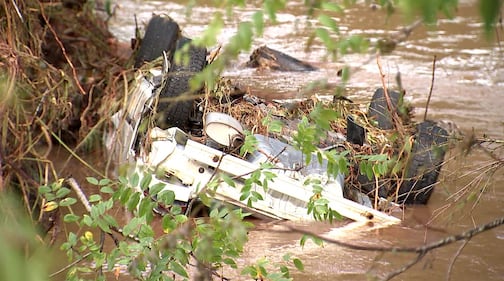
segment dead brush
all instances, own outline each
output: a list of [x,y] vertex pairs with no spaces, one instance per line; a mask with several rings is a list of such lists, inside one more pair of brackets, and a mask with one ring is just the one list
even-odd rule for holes
[[[391,189],[401,184],[404,180],[403,172],[408,159],[411,148],[412,138],[406,136],[411,136],[415,130],[408,120],[397,119],[401,124],[397,126],[403,130],[402,134],[396,130],[383,130],[374,125],[374,121],[369,119],[366,112],[361,105],[342,100],[333,101],[315,96],[301,100],[281,102],[271,102],[261,101],[257,104],[253,104],[245,98],[234,99],[219,87],[219,91],[210,92],[206,97],[207,111],[215,111],[229,114],[236,119],[249,131],[260,134],[283,138],[295,133],[297,121],[301,116],[309,116],[316,106],[322,104],[323,107],[339,112],[339,117],[330,124],[332,131],[345,135],[347,126],[347,117],[351,116],[366,130],[366,142],[363,146],[353,145],[348,142],[342,142],[338,146],[341,151],[347,150],[350,169],[345,182],[348,189],[363,191],[358,179],[360,174],[359,163],[366,156],[381,154],[386,155],[389,163],[388,171],[380,180],[381,184],[375,186],[369,195],[378,197],[378,190],[384,184]],[[268,116],[272,116],[285,124],[280,134],[271,133],[262,120]],[[331,145],[328,138],[318,145],[322,148]],[[398,200],[396,195],[394,200],[391,196],[390,201]]]
[[[1,123],[0,142],[0,191],[17,190],[21,195],[29,214],[36,219],[42,217],[38,207],[40,202],[36,192],[39,186],[49,184],[70,172],[64,169],[56,171],[52,162],[53,149],[56,145],[64,147],[75,157],[79,159],[79,151],[94,149],[100,141],[100,129],[104,122],[118,105],[115,101],[124,94],[123,80],[127,80],[124,66],[125,62],[118,59],[108,39],[112,38],[103,21],[96,17],[91,6],[78,9],[68,8],[60,1],[45,2],[36,0],[18,1],[10,1],[2,0],[0,14],[0,116]],[[99,172],[87,163],[82,163],[95,173]]]

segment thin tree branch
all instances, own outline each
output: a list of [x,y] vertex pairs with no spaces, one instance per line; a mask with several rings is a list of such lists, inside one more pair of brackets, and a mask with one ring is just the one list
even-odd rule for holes
[[[416,264],[431,250],[445,246],[461,240],[465,240],[464,244],[459,249],[453,258],[449,266],[447,280],[449,279],[451,269],[456,259],[462,250],[471,238],[485,231],[495,228],[504,224],[504,217],[500,217],[491,222],[471,229],[462,233],[450,236],[426,245],[418,247],[391,247],[369,246],[358,245],[337,240],[321,236],[312,232],[302,229],[290,226],[287,227],[289,232],[294,231],[298,233],[318,238],[328,243],[355,250],[367,251],[404,253],[416,253],[417,257],[398,269],[388,274],[381,279],[387,281],[404,272]],[[280,231],[276,230],[274,231],[278,232]]]
[[380,280],[387,281],[404,272],[416,264],[424,257],[427,252],[422,252],[424,253],[418,253],[417,257],[406,264],[400,268],[388,274]]
[[69,65],[72,70],[72,72],[75,83],[82,95],[86,95],[86,93],[82,86],[81,86],[80,82],[78,78],[77,72],[72,62],[68,56],[65,48],[63,44],[59,38],[56,32],[50,23],[44,11],[44,8],[42,2],[39,2],[41,15],[48,27],[55,39],[55,40],[60,48],[65,59]]
[[469,239],[465,239],[455,254],[452,258],[448,267],[447,272],[446,281],[449,281],[450,279],[453,266],[454,265],[456,260],[464,248],[468,243],[471,240]]
[[357,245],[326,237],[321,236],[312,232],[299,228],[291,226],[288,226],[288,231],[290,232],[294,231],[298,233],[315,237],[329,243],[355,250],[369,251],[386,252],[409,253],[425,253],[431,250],[445,246],[461,240],[467,240],[479,234],[502,225],[504,224],[504,217],[500,217],[488,223],[471,229],[462,233],[450,236],[426,245],[418,247],[400,247],[396,246],[392,247],[370,246]]
[[91,255],[91,252],[88,252],[80,258],[69,264],[57,271],[49,275],[49,278],[51,278],[65,271],[75,265],[81,262]]
[[435,77],[436,61],[436,55],[434,55],[432,69],[432,75],[430,88],[428,98],[426,104],[423,121],[424,119],[424,122],[427,118],[427,114],[433,90]]
[[391,115],[394,127],[401,136],[403,138],[405,134],[404,129],[401,124],[401,121],[399,117],[397,112],[397,108],[394,108],[391,101],[385,81],[385,75],[383,71],[380,59],[380,56],[378,52],[376,54],[376,60],[379,71],[385,98],[386,100],[387,108],[389,112]]

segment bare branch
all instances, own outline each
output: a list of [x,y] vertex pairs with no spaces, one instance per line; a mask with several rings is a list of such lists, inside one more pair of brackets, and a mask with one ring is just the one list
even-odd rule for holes
[[456,260],[466,245],[468,244],[469,240],[469,239],[465,240],[464,241],[460,246],[456,253],[455,254],[452,258],[448,267],[446,279],[446,281],[449,281],[450,279],[453,266]]
[[436,61],[437,58],[436,55],[434,55],[432,69],[432,75],[430,88],[428,98],[426,104],[423,121],[424,120],[425,122],[427,118],[427,114],[431,98],[433,90],[435,77]]
[[73,77],[77,87],[81,93],[82,95],[86,95],[86,93],[79,81],[78,77],[77,72],[72,62],[69,57],[63,44],[59,38],[56,32],[49,21],[46,15],[45,14],[43,4],[39,1],[41,15],[50,31],[54,37],[54,38],[61,50],[65,59],[70,67],[72,71]]
[[416,258],[412,260],[400,268],[388,274],[382,279],[380,280],[387,281],[404,272],[410,268],[417,263],[425,256],[426,252],[424,253],[419,253]]
[[288,226],[286,231],[290,232],[294,231],[298,233],[318,238],[328,243],[355,250],[368,251],[402,253],[415,253],[417,254],[416,258],[412,260],[398,269],[388,274],[381,279],[387,281],[404,272],[420,261],[431,250],[445,246],[464,239],[465,241],[454,255],[448,269],[447,280],[449,280],[451,270],[456,259],[469,240],[476,235],[504,224],[504,217],[500,217],[491,222],[471,229],[462,233],[450,236],[432,243],[418,247],[392,247],[370,246],[357,245],[322,236],[306,230],[290,226]]
[[445,246],[461,240],[467,240],[479,234],[504,224],[504,217],[500,217],[488,223],[471,229],[462,233],[450,236],[426,245],[418,247],[398,247],[366,246],[349,243],[334,239],[328,238],[300,228],[288,226],[288,232],[294,231],[298,233],[318,238],[326,242],[347,248],[355,250],[370,251],[385,252],[408,253],[426,253],[431,250]]

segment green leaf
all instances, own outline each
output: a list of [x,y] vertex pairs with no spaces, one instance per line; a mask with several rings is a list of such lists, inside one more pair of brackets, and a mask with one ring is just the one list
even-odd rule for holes
[[152,196],[156,195],[162,190],[166,187],[166,184],[161,182],[159,182],[153,185],[149,188],[149,194]]
[[258,274],[257,270],[255,266],[247,266],[242,270],[241,275],[246,275],[248,274],[251,278],[256,279]]
[[121,184],[126,185],[127,185],[128,181],[126,177],[122,176],[119,176],[118,179]]
[[64,217],[64,222],[68,223],[77,222],[80,217],[74,214],[66,214]]
[[266,13],[272,22],[276,22],[276,14],[278,10],[286,8],[285,7],[286,0],[264,0],[263,5],[263,9]]
[[272,120],[271,121],[268,126],[268,130],[273,133],[281,133],[284,126],[283,122],[279,121],[281,120]]
[[165,190],[158,194],[158,201],[167,206],[171,205],[174,203],[175,199],[175,193],[171,190]]
[[102,197],[101,196],[97,194],[94,194],[89,197],[89,202],[94,202],[101,201]]
[[106,214],[103,216],[103,220],[109,225],[114,227],[118,227],[118,224],[114,217],[110,216],[112,215]]
[[219,210],[217,208],[213,208],[210,212],[209,216],[210,218],[214,218],[214,219],[218,218]]
[[236,45],[240,46],[240,49],[247,50],[249,50],[251,46],[253,33],[252,30],[252,26],[250,22],[240,22],[238,26],[238,33],[236,39],[237,41],[238,39],[240,43]]
[[44,186],[40,186],[38,190],[39,194],[42,195],[47,194],[45,193],[51,192],[51,188],[49,186],[45,185]]
[[116,264],[116,261],[119,255],[120,251],[120,249],[118,248],[113,248],[109,253],[107,257],[107,269],[112,272]]
[[72,246],[76,245],[77,241],[78,238],[76,234],[72,232],[70,232],[68,236],[68,239],[67,240],[71,246]]
[[318,20],[323,26],[327,27],[334,32],[338,32],[339,31],[338,26],[336,22],[333,18],[328,15],[324,14],[320,14],[322,15],[319,15]]
[[300,240],[300,246],[303,247],[304,247],[304,246],[306,242],[309,237],[309,236],[305,234],[305,235],[302,236]]
[[343,12],[343,8],[339,5],[338,4],[324,1],[321,5],[321,8],[324,10],[341,13]]
[[70,206],[76,203],[78,201],[74,198],[69,197],[64,199],[59,202],[59,206]]
[[136,193],[138,192],[133,192],[133,189],[129,187],[125,187],[127,188],[123,188],[120,193],[120,198],[119,198],[122,205],[125,205],[129,200],[132,193]]
[[244,193],[243,191],[239,199],[240,201],[244,201],[246,199],[250,196],[250,192],[249,191],[245,191]]
[[133,173],[133,174],[130,178],[130,183],[131,187],[134,187],[138,186],[140,178],[139,177],[138,173]]
[[287,266],[283,265],[280,266],[280,271],[281,271],[284,277],[288,278],[289,276],[289,270]]
[[257,199],[259,200],[263,200],[263,196],[259,193],[255,191],[251,191],[252,196]]
[[237,265],[234,259],[228,258],[224,258],[223,260],[224,264],[226,264],[230,266],[232,267],[230,268],[237,269]]
[[152,241],[152,239],[154,236],[154,232],[152,228],[149,224],[142,224],[138,233],[138,236],[140,239],[145,238],[144,240],[147,241]]
[[124,226],[123,230],[123,234],[126,236],[130,235],[134,230],[138,229],[139,226],[145,221],[140,218],[136,217],[134,217],[129,223]]
[[187,216],[186,216],[182,214],[179,214],[175,216],[175,220],[178,224],[182,224],[188,221],[188,220]]
[[188,278],[188,275],[185,269],[177,262],[174,261],[170,263],[169,269],[176,273],[177,274],[183,277]]
[[162,222],[163,231],[166,233],[169,233],[174,230],[177,226],[176,222],[169,216],[167,215],[163,217]]
[[200,192],[198,196],[201,201],[205,206],[210,207],[212,202],[212,198],[211,198],[206,194],[208,193],[203,192],[201,194]]
[[96,178],[92,177],[86,177],[86,179],[90,184],[94,185],[98,185],[99,183],[99,182]]
[[142,190],[146,190],[149,186],[152,180],[152,175],[149,173],[145,173],[141,180],[140,185],[140,186]]
[[323,245],[323,241],[322,239],[317,237],[312,236],[310,237],[311,239],[316,245],[321,246]]
[[342,74],[341,79],[344,81],[349,81],[350,77],[350,68],[348,66],[344,66],[342,70]]
[[304,266],[301,260],[297,258],[295,258],[294,257],[293,262],[296,268],[300,271],[304,271]]
[[220,174],[221,179],[228,185],[234,188],[236,187],[234,180],[229,177],[228,175],[224,174]]
[[56,199],[56,197],[53,193],[49,192],[50,193],[46,193],[45,196],[46,200],[48,201],[52,201]]
[[114,205],[114,200],[112,198],[108,198],[110,199],[104,202],[104,203],[106,207],[106,211],[107,210],[113,209],[112,208]]
[[129,211],[133,211],[134,210],[138,207],[138,203],[140,202],[140,193],[136,192],[132,194],[129,199],[126,206]]
[[256,11],[252,16],[252,21],[254,25],[256,31],[256,35],[258,36],[262,36],[264,28],[264,16],[262,11]]
[[84,224],[87,226],[92,226],[93,222],[93,220],[89,215],[85,214],[83,217],[82,222]]
[[327,29],[323,28],[317,28],[315,31],[316,36],[321,40],[329,51],[333,50],[335,49],[335,45],[334,42],[330,36],[330,35]]
[[112,181],[111,180],[107,178],[104,178],[100,180],[98,184],[100,186],[104,186],[110,184]]
[[222,208],[219,212],[218,216],[219,218],[223,218],[229,214],[229,209],[224,207],[225,208]]
[[140,200],[139,211],[138,215],[141,217],[143,216],[147,216],[148,214],[152,213],[153,206],[154,204],[150,198],[148,197],[144,197],[144,198]]
[[62,198],[69,194],[70,193],[70,189],[69,189],[65,187],[61,187],[63,188],[58,189],[56,193],[56,198]]
[[111,194],[115,192],[113,188],[110,186],[103,186],[100,190],[100,192],[108,194]]
[[96,221],[97,224],[99,228],[100,228],[105,232],[109,233],[111,232],[110,227],[107,223],[106,221],[100,219]]

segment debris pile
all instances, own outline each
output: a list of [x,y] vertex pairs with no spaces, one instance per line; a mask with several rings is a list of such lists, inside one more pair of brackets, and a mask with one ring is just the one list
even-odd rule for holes
[[[155,174],[164,174],[169,187],[186,203],[212,183],[217,171],[235,179],[235,183],[221,179],[212,196],[242,207],[252,208],[251,203],[266,198],[266,205],[255,206],[254,212],[273,217],[286,218],[299,207],[309,214],[313,198],[320,199],[323,194],[313,191],[308,177],[326,178],[315,181],[327,187],[321,189],[329,199],[330,207],[357,219],[353,212],[377,209],[386,210],[393,203],[427,203],[442,164],[447,133],[433,122],[424,122],[416,126],[410,122],[410,109],[403,101],[403,93],[378,89],[374,95],[369,108],[364,110],[345,99],[325,99],[315,96],[304,100],[272,101],[262,100],[241,89],[228,79],[220,78],[212,89],[204,87],[195,91],[187,86],[191,77],[206,67],[199,57],[206,50],[189,45],[191,40],[180,35],[179,26],[168,17],[154,16],[149,24],[137,58],[141,58],[140,80],[148,82],[137,83],[129,100],[136,102],[125,111],[115,114],[115,125],[107,136],[109,145],[116,143],[110,140],[118,135],[118,120],[126,120],[127,136],[137,140],[127,140],[122,147],[131,160],[136,158],[136,168]],[[286,71],[311,71],[308,64],[264,46],[254,52],[248,66],[257,66]],[[274,183],[261,191],[258,185],[267,185],[262,180],[246,185],[252,174],[263,169],[270,170],[286,187]],[[173,58],[178,49],[184,51],[188,57],[186,66],[177,67],[177,63]],[[147,126],[147,131],[138,132],[139,125],[146,115],[156,117],[147,122],[164,130]],[[267,157],[255,163],[253,154],[256,149]],[[169,40],[148,40],[162,34],[173,34]],[[349,198],[362,204],[352,207],[345,203]],[[308,167],[317,163],[324,168],[315,172]],[[242,194],[228,188],[236,184],[241,186]],[[302,145],[307,145],[312,148],[307,153]],[[302,152],[293,153],[294,147],[301,148]],[[295,175],[300,170],[303,174],[302,179]],[[223,159],[228,166],[221,166]],[[156,67],[161,70],[154,75]],[[333,180],[337,184],[330,187]],[[379,217],[378,213],[371,217]]]

